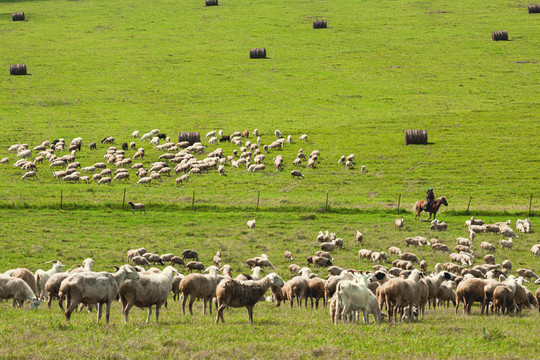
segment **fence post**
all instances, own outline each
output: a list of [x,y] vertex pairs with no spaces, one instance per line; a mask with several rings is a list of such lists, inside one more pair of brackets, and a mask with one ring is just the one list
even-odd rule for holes
[[472,200],[472,196],[471,196],[468,203],[466,214],[469,215],[469,210],[470,204]]
[[398,203],[397,212],[399,215],[400,210],[400,206],[401,194],[399,196]]
[[325,212],[328,212],[328,205],[329,191],[327,191],[326,202],[325,208]]
[[257,204],[256,210],[258,213],[259,207],[260,192],[260,190],[258,191]]
[[126,193],[126,189],[124,189],[123,199],[122,206],[122,210],[124,210],[125,200]]
[[529,218],[531,217],[532,213],[531,211],[532,207],[532,199],[533,195],[531,193],[530,197],[529,212]]
[[61,195],[60,204],[60,208],[62,211],[63,197],[63,191],[61,188]]
[[195,192],[196,191],[193,191],[192,202],[191,211],[195,210],[194,209]]

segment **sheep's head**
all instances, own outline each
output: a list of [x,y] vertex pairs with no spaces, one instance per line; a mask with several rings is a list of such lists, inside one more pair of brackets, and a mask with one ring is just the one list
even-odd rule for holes
[[132,266],[128,265],[123,265],[122,267],[125,269],[126,273],[126,279],[137,280],[140,278],[138,273]]
[[29,303],[31,307],[31,309],[38,309],[38,308],[41,303],[42,302],[35,297],[34,297],[26,302]]
[[210,266],[204,270],[204,272],[208,273],[216,275],[219,270],[220,269],[213,265],[211,266]]
[[281,287],[285,284],[283,279],[277,274],[275,273],[271,273],[266,276],[270,279],[272,287],[273,286]]

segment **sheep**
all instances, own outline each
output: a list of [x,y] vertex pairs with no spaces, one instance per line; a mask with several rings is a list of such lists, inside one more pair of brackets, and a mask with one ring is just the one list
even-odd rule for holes
[[399,256],[402,254],[401,248],[400,250],[398,247],[390,247],[388,250],[388,254],[395,254]]
[[137,183],[136,184],[137,187],[139,184],[146,184],[150,185],[152,180],[152,178],[150,177],[141,177]]
[[446,231],[447,229],[447,224],[444,222],[440,222],[440,221],[436,219],[431,222],[430,230],[435,231]]
[[39,300],[39,294],[37,290],[36,284],[36,280],[34,274],[27,269],[25,268],[17,268],[12,271],[11,276],[12,277],[21,279],[26,282],[32,291]]
[[343,268],[336,266],[331,266],[327,268],[328,273],[332,276],[337,276],[341,274],[344,270]]
[[132,210],[132,212],[133,214],[136,210],[140,212],[142,211],[143,212],[146,214],[145,208],[143,204],[141,203],[134,203],[130,201],[130,202],[127,203],[131,206]]
[[22,177],[21,175],[21,179],[30,178],[36,178],[37,180],[37,175],[36,171],[30,171],[26,172]]
[[64,265],[58,261],[50,261],[49,263],[53,263],[52,268],[47,271],[40,269],[35,272],[36,292],[37,290],[36,294],[39,299],[46,299],[45,286],[46,283],[49,278],[56,273],[62,272],[65,265]]
[[285,251],[284,253],[284,257],[290,261],[293,261],[293,254],[289,251]]
[[471,231],[477,233],[485,233],[486,231],[486,226],[484,225],[471,225],[468,227],[468,231],[471,232]]
[[368,261],[371,257],[372,251],[367,249],[360,249],[358,253],[360,263],[361,261],[362,263],[363,259],[368,259]]
[[499,241],[500,245],[500,249],[502,250],[506,248],[512,250],[513,245],[513,241],[511,237],[507,240],[502,239]]
[[[482,307],[484,302],[484,286],[487,284],[485,279],[469,278],[459,283],[456,290],[456,298],[455,313],[457,314],[458,309],[461,302],[464,304],[463,313],[470,314],[472,304],[476,301],[480,302]],[[482,311],[483,314],[483,308]]]
[[129,179],[129,173],[125,172],[120,172],[112,179],[115,180],[120,180],[124,179],[127,182]]
[[143,307],[148,307],[148,315],[145,323],[149,322],[152,310],[152,306],[156,305],[156,323],[158,323],[160,307],[166,303],[176,271],[172,266],[168,266],[160,274],[140,275],[138,280],[128,280],[122,283],[118,290],[118,294],[122,303],[125,324],[128,322],[129,312],[132,306]]
[[440,243],[434,243],[436,244],[432,244],[432,250],[435,251],[447,252],[449,253],[451,252],[447,245]]
[[54,274],[50,277],[45,285],[45,290],[48,299],[47,303],[48,305],[48,309],[50,309],[53,299],[59,298],[59,306],[63,312],[64,310],[63,303],[63,299],[59,297],[59,292],[62,281],[69,277],[72,273],[63,272]]
[[182,256],[184,260],[187,259],[193,259],[197,261],[199,260],[198,253],[197,251],[189,249],[186,249],[182,251]]
[[305,179],[305,177],[301,172],[297,170],[293,170],[292,172],[291,170],[291,178],[293,178],[293,177]]
[[399,256],[400,259],[408,261],[415,263],[419,263],[418,258],[415,254],[409,253],[404,253]]
[[457,245],[461,245],[466,246],[472,249],[473,248],[474,248],[472,241],[466,238],[460,237],[459,236],[456,240]]
[[299,272],[301,268],[301,267],[296,264],[290,264],[288,267],[289,271],[293,274],[295,274]]
[[40,304],[40,302],[34,293],[29,286],[24,280],[17,278],[12,277],[5,275],[0,275],[0,300],[4,300],[13,299],[13,307],[19,306],[18,307],[22,308],[23,304],[28,301],[32,309],[37,309]]
[[326,258],[327,257],[315,256],[311,256],[307,258],[307,261],[308,265],[312,263],[314,267],[328,267],[333,265],[330,259]]
[[246,307],[248,311],[249,324],[253,322],[253,308],[254,306],[271,286],[281,287],[284,285],[284,281],[275,273],[271,273],[262,279],[257,281],[248,281],[244,282],[232,279],[226,279],[220,282],[216,289],[216,293],[218,308],[215,324],[219,323],[219,318],[224,324],[223,312],[226,307]]
[[378,293],[379,302],[386,305],[388,312],[389,322],[391,323],[394,314],[394,319],[396,319],[397,310],[406,306],[409,306],[409,313],[408,318],[410,322],[414,316],[412,312],[413,306],[419,306],[420,302],[420,298],[418,295],[418,283],[422,274],[417,270],[412,270],[410,276],[406,279],[397,278],[391,279],[383,284],[379,289]]
[[151,266],[150,262],[145,258],[137,255],[132,257],[131,260],[135,265],[144,266]]
[[425,260],[421,260],[419,266],[420,264],[420,269],[424,272],[426,272],[427,268],[427,262]]
[[298,308],[301,308],[301,303],[305,298],[305,306],[307,309],[308,287],[308,283],[309,277],[300,276],[296,276],[287,282],[286,292],[286,296],[289,301],[290,308],[292,309],[294,302],[294,298],[296,298]]
[[190,271],[190,273],[194,270],[204,271],[205,267],[203,263],[198,261],[189,261],[185,266],[189,273]]
[[456,295],[453,289],[455,282],[451,280],[446,280],[448,281],[443,281],[439,287],[436,298],[437,300],[437,304],[440,306],[446,302],[446,307],[448,308],[450,300],[452,303],[454,307],[455,305],[456,300]]
[[149,263],[157,263],[163,266],[164,264],[164,263],[160,256],[156,254],[147,252],[142,255],[145,259],[147,259]]
[[396,219],[395,222],[395,227],[399,229],[403,227],[404,225],[404,219]]
[[111,182],[111,177],[105,177],[101,178],[98,182],[99,185],[107,183],[110,184]]
[[533,255],[535,257],[540,257],[540,244],[536,244],[531,247],[530,251]]
[[258,257],[252,258],[247,260],[246,263],[249,267],[255,267],[257,266],[262,267],[269,267],[274,268],[274,265],[268,260],[270,259],[260,256],[262,257]]
[[495,257],[493,255],[489,254],[485,255],[483,259],[486,264],[490,264],[494,265],[495,263]]
[[246,274],[240,274],[235,278],[238,280],[258,280],[261,278],[260,276],[263,271],[261,267],[257,266],[252,269],[252,275]]
[[408,247],[410,245],[421,246],[425,245],[430,246],[431,244],[426,238],[419,236],[414,237],[416,238],[409,237],[405,238],[404,241],[406,243],[406,247]]
[[460,252],[464,252],[467,253],[472,254],[473,252],[468,246],[460,245],[456,245],[455,248],[456,251],[462,253]]
[[73,274],[63,281],[60,286],[59,297],[66,298],[67,302],[65,313],[66,321],[69,321],[72,313],[80,302],[89,305],[98,304],[97,319],[98,323],[102,315],[102,310],[103,304],[107,304],[106,315],[106,323],[109,322],[111,302],[117,297],[119,288],[125,280],[137,280],[139,277],[138,273],[129,265],[122,265],[116,273],[112,274],[107,272],[85,272]]
[[531,270],[523,268],[521,268],[515,271],[520,276],[522,277],[530,280],[532,278],[538,279],[539,277]]
[[254,230],[255,226],[256,220],[249,220],[248,222],[247,220],[247,225],[248,229],[252,230],[253,228]]
[[365,281],[360,283],[353,281],[344,280],[338,283],[336,290],[337,298],[337,307],[343,307],[341,314],[344,324],[345,322],[346,314],[358,311],[362,311],[364,316],[364,323],[368,325],[369,321],[370,304],[374,304],[372,311],[374,315],[375,321],[381,321],[382,316],[377,299],[373,293],[367,288]]
[[500,232],[504,239],[506,237],[510,239],[510,241],[513,237],[518,238],[518,237],[512,229],[508,226],[504,226],[500,228]]
[[212,300],[216,295],[216,287],[218,283],[218,277],[217,273],[219,270],[216,266],[211,266],[204,271],[209,273],[207,274],[189,274],[182,279],[179,285],[180,292],[182,292],[182,311],[185,316],[185,305],[189,296],[190,300],[189,307],[190,314],[193,315],[192,305],[197,298],[203,300],[203,314],[206,314],[206,303],[209,302],[209,310],[212,314]]
[[329,252],[333,251],[335,249],[336,245],[335,241],[330,241],[332,242],[325,242],[320,244],[320,246],[321,250]]
[[490,252],[495,252],[495,246],[488,242],[482,242],[480,245],[480,249]]
[[278,139],[284,136],[282,134],[277,128],[275,131],[275,135],[276,139]]
[[185,265],[184,259],[178,256],[173,256],[170,261],[172,266],[177,265],[183,266],[185,267],[186,263]]

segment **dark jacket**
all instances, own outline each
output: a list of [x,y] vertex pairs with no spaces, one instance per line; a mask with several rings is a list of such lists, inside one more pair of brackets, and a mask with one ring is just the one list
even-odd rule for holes
[[427,193],[426,199],[429,203],[430,202],[434,201],[434,194],[432,190],[428,190]]

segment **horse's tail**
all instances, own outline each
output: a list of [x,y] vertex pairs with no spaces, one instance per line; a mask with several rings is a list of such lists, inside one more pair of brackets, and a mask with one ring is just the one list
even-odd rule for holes
[[417,211],[417,206],[419,202],[418,200],[414,205],[413,207],[413,211]]

